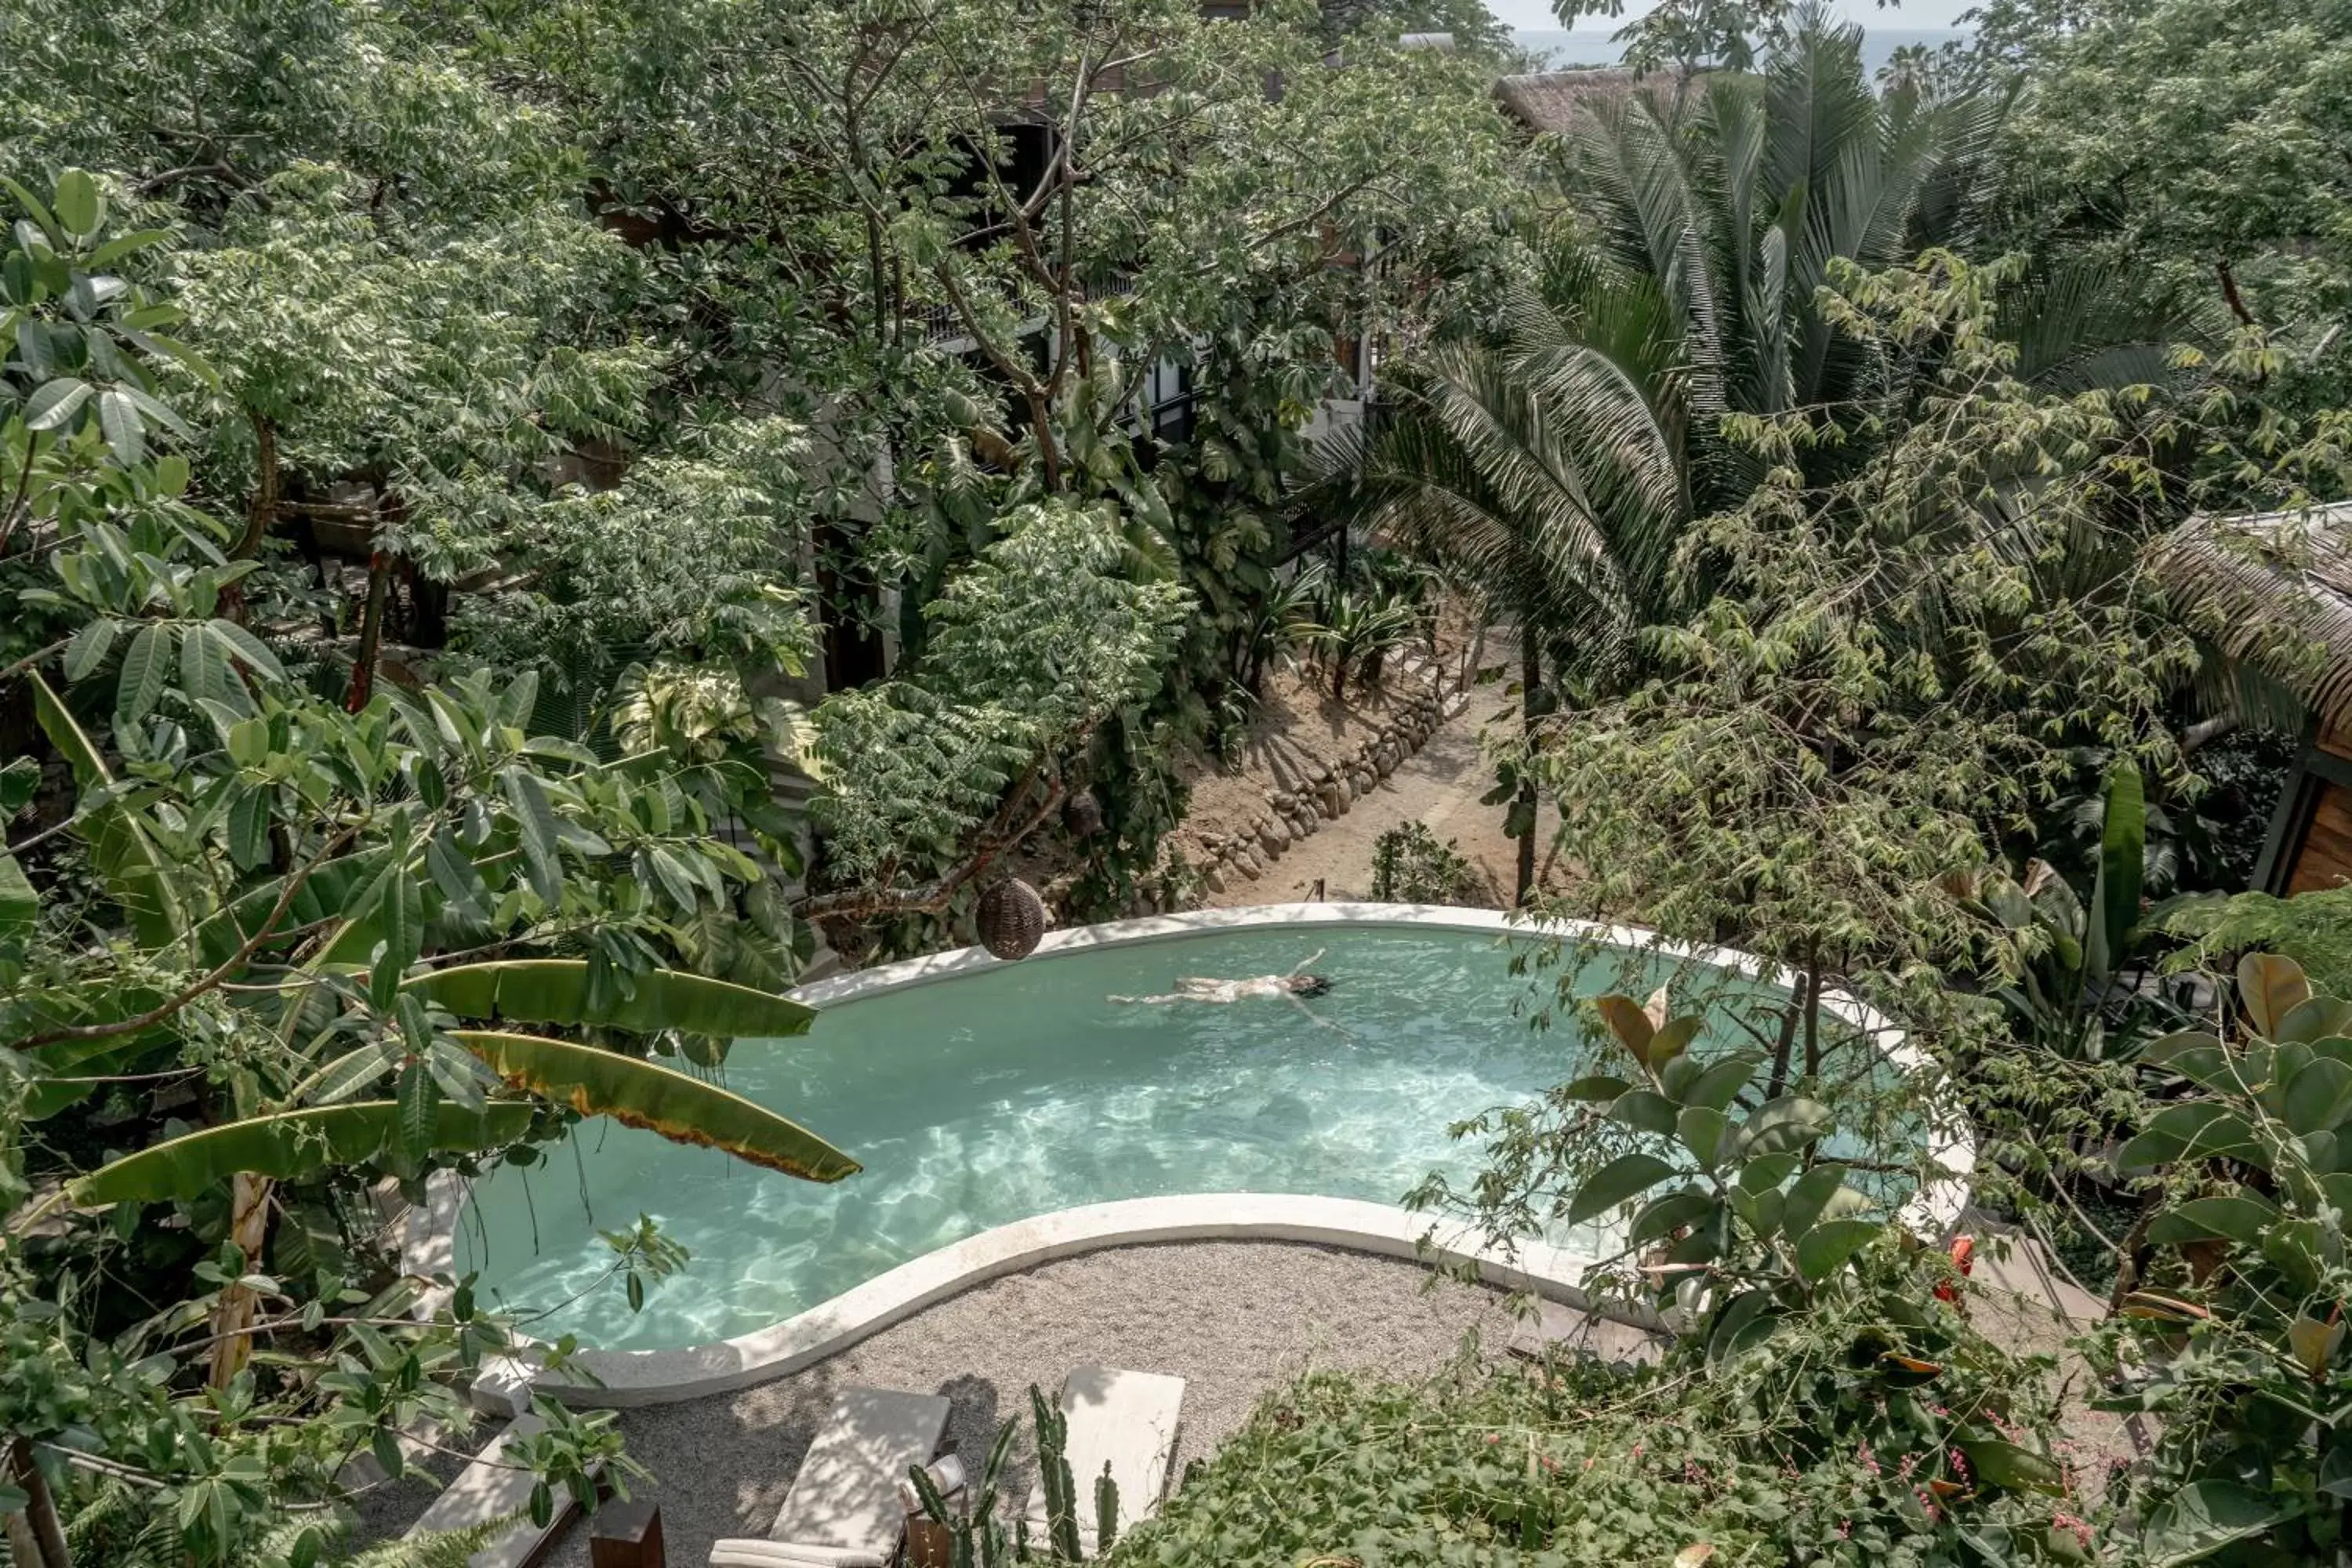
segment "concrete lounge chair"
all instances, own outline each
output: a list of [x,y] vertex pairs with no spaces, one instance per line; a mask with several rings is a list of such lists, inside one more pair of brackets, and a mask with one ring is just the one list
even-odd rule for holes
[[[1083,1550],[1090,1557],[1097,1552],[1095,1488],[1107,1465],[1118,1490],[1118,1527],[1120,1532],[1153,1515],[1166,1491],[1177,1440],[1184,1379],[1170,1375],[1089,1366],[1074,1369],[1065,1380],[1058,1405],[1067,1422],[1066,1457],[1075,1484],[1078,1531]],[[1028,1522],[1032,1544],[1043,1548],[1049,1536],[1042,1487],[1033,1496]]]
[[944,1436],[951,1405],[946,1397],[863,1387],[842,1391],[797,1474],[767,1540],[726,1539],[715,1542],[709,1560],[713,1568],[889,1568],[907,1519],[898,1487],[911,1468],[930,1461]]

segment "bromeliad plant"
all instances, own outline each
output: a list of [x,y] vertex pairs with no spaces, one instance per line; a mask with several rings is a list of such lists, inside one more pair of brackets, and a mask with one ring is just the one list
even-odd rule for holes
[[2352,1290],[2345,1233],[2352,1209],[2352,1001],[2314,993],[2301,966],[2276,954],[2252,953],[2238,964],[2235,1029],[2184,1031],[2151,1044],[2141,1060],[2172,1092],[2172,1100],[2116,1152],[2116,1165],[2156,1184],[2126,1258],[2120,1312],[2095,1339],[2120,1381],[2107,1405],[2161,1417],[2153,1470],[2135,1483],[2144,1562],[2248,1564],[2334,1562],[2346,1551],[2352,1517],[2352,1357],[2345,1354],[2345,1304]]
[[2069,1061],[2095,1062],[2127,1054],[2147,1037],[2144,1028],[2114,1026],[2119,1011],[2139,1012],[2146,1004],[2116,994],[2139,921],[2147,828],[2147,809],[2140,773],[2126,759],[2110,772],[2101,815],[2099,858],[2087,906],[2047,861],[2029,861],[2021,882],[1993,867],[1944,878],[1944,885],[1966,908],[1999,927],[2007,973],[1994,989],[2021,1039]]

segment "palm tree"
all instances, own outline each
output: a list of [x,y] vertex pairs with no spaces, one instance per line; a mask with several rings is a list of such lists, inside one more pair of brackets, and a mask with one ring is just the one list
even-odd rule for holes
[[[1638,675],[1641,631],[1706,597],[1704,572],[1675,549],[1690,519],[1736,503],[1758,479],[1754,460],[1721,438],[1726,414],[1778,415],[1836,404],[1875,389],[1887,369],[1833,328],[1816,299],[1837,258],[1884,267],[1963,235],[1970,223],[2000,106],[1976,100],[1931,100],[1914,88],[1874,95],[1862,70],[1859,31],[1809,5],[1762,73],[1713,76],[1686,110],[1682,89],[1634,95],[1590,114],[1565,148],[1567,180],[1581,222],[1541,245],[1536,279],[1511,297],[1496,340],[1439,347],[1402,375],[1376,434],[1331,450],[1322,499],[1351,520],[1446,564],[1515,617],[1520,628],[1524,720],[1530,729],[1560,692],[1598,699]],[[1534,881],[1534,783],[1511,777],[1521,900]]]
[[[1686,437],[1673,322],[1661,294],[1643,279],[1616,276],[1567,247],[1553,251],[1537,283],[1513,294],[1502,342],[1453,344],[1433,352],[1400,381],[1402,395],[1372,434],[1331,447],[1322,500],[1347,519],[1443,564],[1510,614],[1520,628],[1523,719],[1529,727],[1551,705],[1542,676],[1549,662],[1555,685],[1596,690],[1625,677],[1634,666],[1638,629],[1664,615],[1680,590],[1671,568],[1679,523],[1690,511],[1682,454]],[[1534,881],[1534,780],[1515,776],[1512,829],[1518,841],[1517,896],[1524,900]]]
[[[1862,30],[1810,4],[1759,73],[1722,73],[1706,79],[1687,110],[1664,93],[1635,93],[1587,115],[1565,147],[1567,182],[1601,258],[1630,275],[1652,281],[1681,334],[1690,413],[1705,430],[1723,412],[1773,416],[1851,400],[1870,391],[1886,369],[1832,326],[1818,300],[1839,259],[1874,268],[1906,263],[1925,249],[1966,242],[1989,189],[1989,158],[2004,104],[1988,98],[1934,99],[1912,85],[1874,93],[1861,66]],[[1737,462],[1712,477],[1743,493],[1751,477]]]

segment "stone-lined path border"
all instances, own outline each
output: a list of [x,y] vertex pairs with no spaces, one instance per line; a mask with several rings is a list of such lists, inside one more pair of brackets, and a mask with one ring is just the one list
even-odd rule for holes
[[[1133,1243],[1210,1239],[1288,1239],[1473,1266],[1492,1283],[1571,1303],[1583,1301],[1579,1286],[1590,1257],[1565,1249],[1526,1245],[1508,1257],[1442,1235],[1426,1249],[1429,1220],[1387,1205],[1310,1195],[1192,1194],[1095,1205],[1014,1222],[913,1259],[827,1302],[765,1329],[685,1350],[584,1351],[576,1359],[592,1382],[541,1384],[572,1404],[619,1406],[665,1403],[738,1389],[812,1364],[933,1303],[999,1276],[1083,1252]],[[1761,963],[1748,953],[1670,944],[1643,929],[1567,921],[1531,926],[1496,911],[1423,906],[1317,903],[1258,906],[1147,917],[1050,933],[1027,963],[1103,946],[1144,943],[1248,927],[1433,926],[1535,938],[1587,939],[1756,976]],[[1934,1240],[1949,1233],[1967,1201],[1976,1149],[1972,1130],[1953,1111],[1930,1121],[1929,1152],[1944,1174],[1916,1194],[1899,1218],[1915,1233]],[[818,1007],[866,994],[944,981],[1002,963],[977,947],[910,960],[817,983],[793,994]],[[452,1273],[462,1189],[452,1178],[409,1216],[404,1259],[411,1274]],[[1886,1019],[1854,1000],[1825,995],[1833,1013],[1874,1036],[1889,1060],[1908,1074],[1931,1070],[1926,1056]],[[492,1385],[510,1385],[529,1373],[509,1365],[489,1370]]]
[[[1264,876],[1282,854],[1349,810],[1423,746],[1431,736],[1467,703],[1465,692],[1447,693],[1442,663],[1431,690],[1396,697],[1393,715],[1345,755],[1328,763],[1294,789],[1272,788],[1265,792],[1265,811],[1238,829],[1201,831],[1195,836],[1203,854],[1192,869],[1211,894]],[[1418,681],[1429,674],[1427,663],[1416,659],[1400,669],[1406,681]]]

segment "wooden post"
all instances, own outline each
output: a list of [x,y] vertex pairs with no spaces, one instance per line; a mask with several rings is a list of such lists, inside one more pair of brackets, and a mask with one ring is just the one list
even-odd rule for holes
[[608,1502],[595,1510],[590,1542],[592,1568],[667,1568],[661,1516],[658,1505],[642,1499],[623,1502]]

